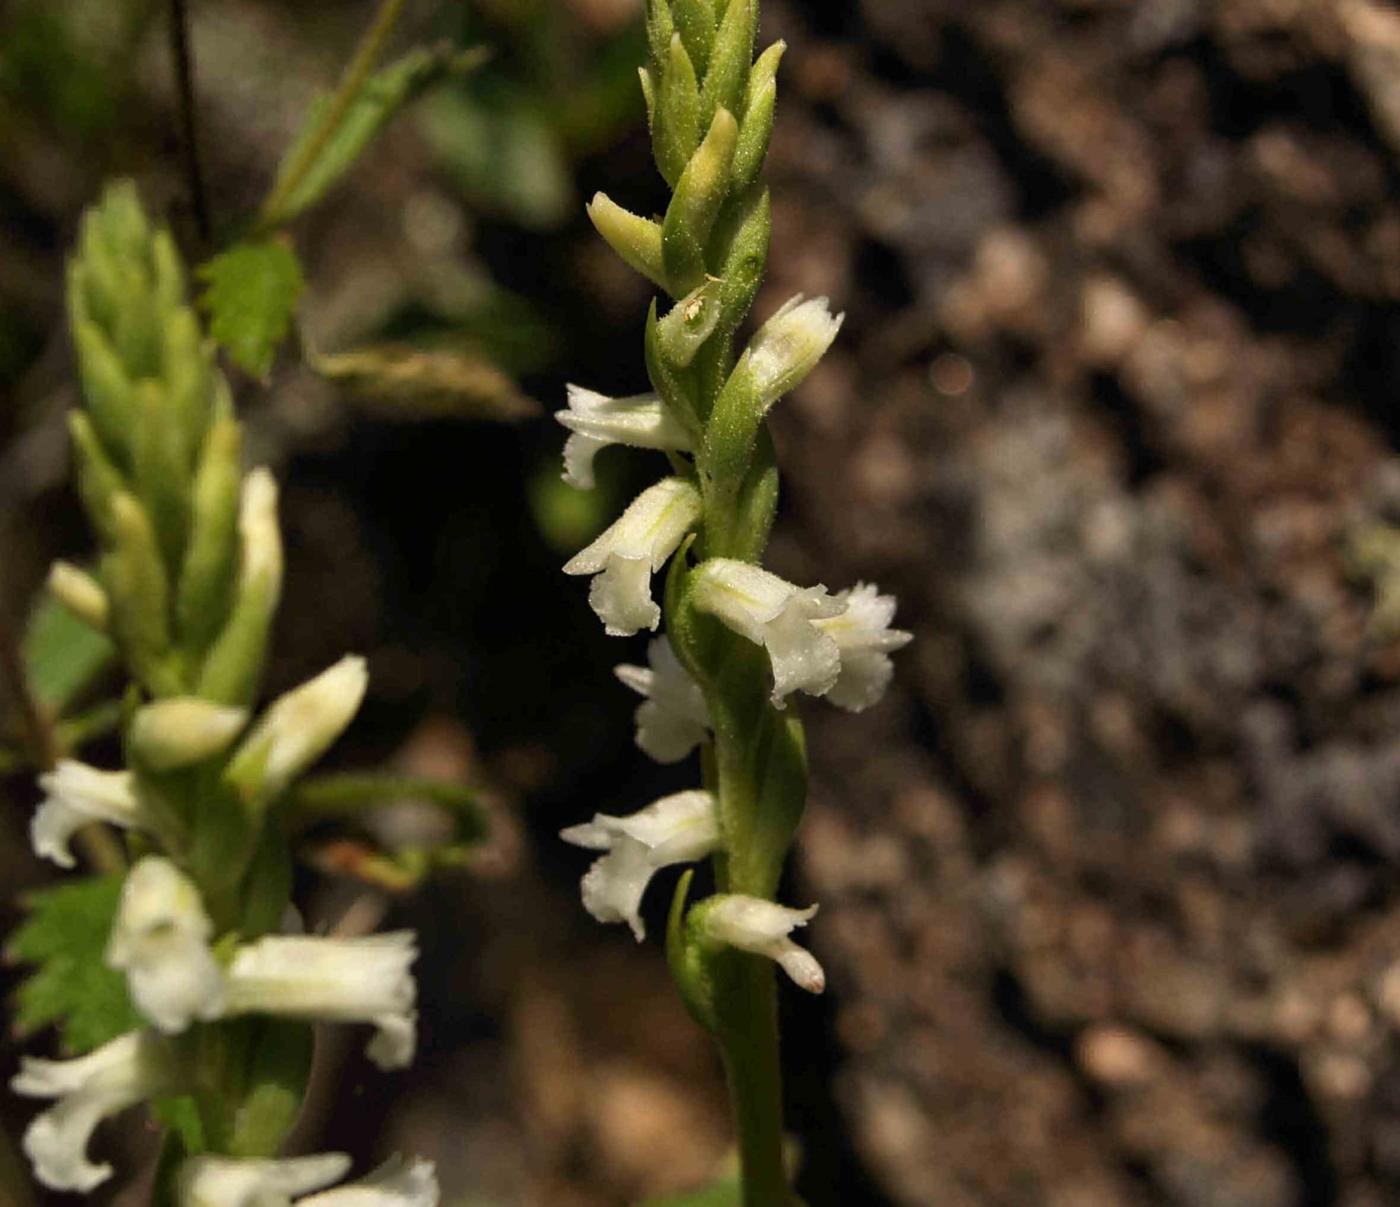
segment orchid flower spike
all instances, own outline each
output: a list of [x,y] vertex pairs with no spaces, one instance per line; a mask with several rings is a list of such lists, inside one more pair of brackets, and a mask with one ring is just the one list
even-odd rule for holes
[[663,566],[701,514],[701,497],[693,485],[679,478],[670,477],[659,481],[636,497],[618,520],[562,568],[567,575],[596,574],[590,590],[590,605],[603,622],[609,635],[628,636],[644,628],[655,630],[662,614],[651,596],[650,576]]
[[383,1069],[399,1069],[411,1063],[416,1045],[416,986],[409,969],[418,954],[414,931],[402,931],[344,939],[304,936],[267,936],[239,949],[226,973],[227,1013],[260,1013],[311,1020],[372,1023],[378,1031],[366,1050],[371,1060]]
[[184,1031],[194,1019],[207,1020],[221,1016],[224,1003],[223,974],[208,945],[213,928],[196,886],[166,858],[147,855],[128,872],[106,953],[107,965],[126,974],[128,991],[135,1007],[159,1030],[170,1035]]
[[912,633],[890,628],[898,601],[891,595],[881,595],[873,584],[858,583],[856,587],[836,593],[835,600],[846,605],[845,611],[829,619],[816,620],[817,627],[834,639],[840,652],[840,674],[826,696],[834,705],[857,713],[878,702],[883,696],[893,675],[893,666],[889,655],[912,641]]
[[319,759],[349,725],[364,698],[368,677],[364,658],[350,655],[272,703],[234,754],[226,773],[228,779],[267,799],[279,794],[300,774]]
[[104,771],[75,760],[61,759],[53,770],[39,776],[39,786],[47,794],[31,821],[31,839],[36,854],[64,868],[72,868],[76,864],[69,846],[73,835],[84,826],[93,822],[105,822],[125,828],[146,828],[147,818],[134,789],[132,774],[128,771]]
[[774,681],[772,703],[781,708],[785,697],[797,688],[814,695],[824,695],[838,682],[841,666],[840,648],[835,638],[815,623],[838,616],[847,609],[844,601],[829,596],[823,585],[803,589],[757,566],[724,557],[704,561],[692,577],[692,599],[695,609],[713,615],[742,636],[768,650]]
[[564,446],[564,480],[578,489],[592,489],[595,484],[593,462],[598,452],[609,445],[618,444],[641,448],[685,452],[692,451],[691,437],[654,393],[613,399],[571,383],[567,389],[568,409],[555,412],[555,419],[571,432]]
[[20,1071],[10,1085],[20,1095],[58,1099],[57,1103],[34,1119],[24,1134],[22,1144],[40,1182],[51,1190],[89,1192],[112,1176],[112,1166],[90,1162],[86,1149],[91,1136],[99,1122],[147,1099],[171,1092],[175,1083],[160,1040],[148,1031],[133,1031],[80,1058],[64,1062],[22,1057]]
[[648,643],[648,668],[624,663],[615,667],[615,674],[622,683],[645,698],[636,711],[635,745],[659,763],[675,763],[684,758],[704,740],[711,728],[709,713],[700,687],[680,664],[668,639],[661,635]]
[[825,987],[824,971],[813,955],[790,939],[792,931],[807,924],[817,911],[816,905],[803,909],[791,909],[761,898],[738,894],[723,894],[709,899],[695,907],[698,928],[703,938],[712,943],[727,945],[775,960],[800,988],[813,993],[821,993]]
[[689,790],[662,798],[627,818],[596,814],[591,822],[567,828],[559,835],[564,841],[587,849],[606,852],[588,870],[582,881],[583,905],[594,918],[603,923],[627,921],[639,943],[646,936],[639,910],[644,891],[655,872],[668,865],[694,861],[712,854],[721,844],[716,799],[710,791]]
[[364,1180],[328,1190],[324,1188],[343,1177],[351,1164],[348,1155],[333,1153],[289,1159],[243,1159],[203,1155],[186,1160],[177,1175],[177,1207],[290,1207],[295,1201],[296,1207],[436,1207],[439,1197],[436,1175],[431,1161],[415,1160],[406,1164],[396,1157]]

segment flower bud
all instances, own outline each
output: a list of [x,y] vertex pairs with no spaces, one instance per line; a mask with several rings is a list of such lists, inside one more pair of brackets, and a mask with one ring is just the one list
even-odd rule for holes
[[146,856],[128,872],[105,956],[108,966],[126,973],[128,990],[134,1006],[159,1030],[170,1035],[182,1032],[196,1019],[207,1020],[219,1017],[224,1009],[223,973],[210,952],[209,943],[213,928],[197,888],[171,861],[159,856]]
[[236,421],[226,416],[215,421],[208,432],[191,489],[190,534],[178,585],[175,608],[176,628],[182,648],[193,657],[203,653],[229,614],[230,598],[238,568],[238,524],[241,475],[242,430]]
[[144,766],[154,771],[167,771],[197,763],[225,750],[247,723],[248,713],[244,709],[222,706],[198,697],[182,696],[157,701],[143,707],[136,712],[128,732],[128,739],[136,759]]
[[111,505],[114,545],[103,557],[102,574],[110,600],[110,628],[133,671],[154,694],[164,694],[175,688],[167,660],[170,650],[168,575],[148,513],[137,499],[123,490],[112,496]]
[[716,111],[707,133],[680,176],[662,224],[662,249],[667,278],[676,293],[685,294],[701,285],[706,274],[705,248],[721,206],[726,198],[738,131],[734,118],[726,108]]
[[785,42],[779,41],[768,47],[755,63],[749,78],[732,171],[731,187],[736,193],[745,190],[757,180],[765,159],[773,126],[776,101],[776,70],[786,47]]
[[598,192],[587,207],[588,216],[599,233],[624,262],[665,291],[668,287],[662,257],[661,224],[632,213],[612,201],[606,194]]
[[716,278],[710,278],[675,304],[658,323],[661,350],[673,366],[680,370],[689,367],[699,349],[715,330],[721,315],[721,294],[723,282]]
[[676,33],[672,37],[661,65],[660,83],[652,118],[652,140],[655,161],[664,179],[675,188],[700,141],[700,93],[695,71],[680,34]]
[[655,629],[660,622],[660,609],[651,597],[650,576],[663,566],[701,514],[700,494],[690,483],[678,478],[666,478],[641,493],[614,524],[564,566],[565,574],[595,574],[590,591],[590,604],[610,635],[627,636],[644,628]]
[[51,565],[46,588],[54,598],[82,621],[98,631],[106,631],[109,616],[109,602],[105,591],[99,582],[89,574],[70,563],[60,560]]
[[348,655],[316,677],[273,701],[233,757],[225,774],[228,781],[238,786],[247,802],[264,804],[281,794],[292,781],[316,762],[343,732],[359,709],[367,686],[368,674],[364,658]]
[[728,0],[711,51],[708,67],[701,94],[701,120],[706,121],[721,109],[734,113],[739,112],[751,68],[756,27],[756,0]]

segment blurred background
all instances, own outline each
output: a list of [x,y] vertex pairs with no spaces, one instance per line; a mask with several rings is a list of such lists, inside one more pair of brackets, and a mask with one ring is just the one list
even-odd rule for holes
[[[770,168],[776,235],[760,316],[796,291],[830,295],[848,323],[822,368],[772,416],[787,488],[772,563],[789,578],[839,587],[868,578],[900,596],[900,624],[917,632],[886,702],[857,718],[810,706],[813,796],[784,899],[823,905],[809,936],[830,977],[825,998],[783,997],[790,1120],[805,1155],[799,1186],[812,1206],[1372,1207],[1400,1192],[1400,578],[1384,524],[1400,518],[1400,160],[1400,5],[1382,0],[764,0],[762,41],[788,40]],[[457,778],[480,787],[493,821],[489,844],[409,894],[365,881],[369,834],[308,834],[304,896],[312,922],[354,917],[420,929],[423,1053],[409,1073],[388,1079],[363,1063],[355,1037],[328,1035],[299,1142],[374,1159],[403,1147],[438,1161],[449,1207],[612,1207],[704,1182],[724,1160],[730,1131],[715,1059],[672,995],[660,946],[590,922],[577,898],[586,857],[553,836],[596,810],[626,812],[693,781],[693,768],[657,768],[631,747],[631,699],[609,671],[645,645],[607,639],[561,564],[655,474],[647,455],[603,454],[599,490],[576,495],[558,481],[564,381],[622,394],[644,389],[640,333],[649,290],[592,235],[581,206],[599,187],[644,214],[660,205],[634,72],[643,52],[637,0],[414,0],[394,42],[490,46],[485,67],[433,90],[393,123],[333,198],[293,230],[308,273],[302,335],[323,353],[390,338],[478,362],[486,401],[418,406],[331,386],[287,348],[265,386],[238,379],[256,456],[282,476],[289,563],[271,691],[288,687],[352,648],[370,656],[371,697],[331,763]],[[163,5],[153,0],[0,1],[0,617],[14,630],[52,559],[88,550],[69,480],[62,414],[77,400],[62,307],[63,261],[80,213],[110,175],[131,175],[196,258]],[[373,11],[364,0],[191,0],[196,86],[216,235],[253,211],[312,95],[332,84]],[[18,922],[22,893],[52,880],[27,849],[32,776],[0,780],[0,925]],[[153,1137],[135,1122],[103,1131],[103,1151],[150,1152]],[[409,801],[383,824],[399,835],[433,827]],[[17,1138],[33,1107],[4,1094],[0,1125]],[[140,1179],[117,1180],[93,1202],[138,1205]],[[12,1176],[14,1207],[48,1204]],[[668,891],[654,888],[647,910],[655,933]]]

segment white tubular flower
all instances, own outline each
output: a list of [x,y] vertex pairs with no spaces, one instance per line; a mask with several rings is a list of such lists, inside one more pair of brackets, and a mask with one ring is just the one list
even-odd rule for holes
[[103,771],[72,759],[61,759],[54,770],[39,776],[39,786],[47,794],[31,821],[31,839],[36,854],[64,868],[71,868],[76,864],[70,849],[71,838],[82,827],[93,822],[105,822],[125,828],[143,828],[147,820],[134,790],[133,777],[129,771]]
[[653,873],[666,866],[701,859],[718,849],[720,838],[716,801],[711,792],[690,790],[662,798],[627,818],[596,814],[591,822],[564,829],[559,836],[567,843],[606,853],[592,865],[582,880],[583,905],[600,923],[627,921],[639,943],[645,936],[645,927],[639,913],[641,900]]
[[296,1207],[437,1207],[439,1200],[439,1188],[434,1165],[431,1161],[419,1158],[406,1162],[400,1157],[394,1157],[364,1179],[347,1186],[326,1191],[298,1201]]
[[751,384],[760,396],[764,410],[793,389],[810,373],[833,342],[844,320],[844,315],[831,316],[827,297],[804,300],[799,293],[787,301],[756,333],[745,354],[745,371]]
[[767,900],[740,894],[725,894],[712,898],[696,907],[700,915],[699,927],[705,939],[774,959],[800,988],[813,993],[821,993],[825,986],[824,971],[813,955],[790,939],[791,931],[807,924],[817,911],[816,905],[804,910],[787,908]]
[[22,1057],[20,1071],[10,1085],[20,1095],[60,1100],[54,1106],[33,1119],[21,1142],[40,1182],[51,1190],[89,1192],[112,1175],[112,1166],[90,1162],[86,1150],[91,1136],[99,1122],[151,1097],[170,1092],[174,1084],[158,1041],[150,1032],[137,1031],[118,1038],[86,1056],[65,1062]]
[[273,701],[236,752],[226,773],[232,782],[253,784],[261,795],[273,797],[286,788],[291,781],[318,760],[347,727],[363,701],[368,679],[365,659],[354,655],[345,657],[324,672]]
[[699,492],[683,479],[671,477],[654,484],[634,499],[622,516],[591,544],[563,566],[566,575],[596,574],[590,590],[590,606],[603,621],[608,635],[628,636],[644,628],[654,630],[660,622],[660,609],[651,597],[650,575],[661,568],[702,513]]
[[184,1161],[178,1174],[176,1199],[179,1207],[289,1207],[294,1198],[323,1188],[341,1179],[350,1168],[351,1160],[346,1154],[328,1153],[289,1159],[243,1159],[215,1156],[197,1156]]
[[132,721],[129,734],[134,750],[145,765],[156,771],[165,771],[187,766],[213,756],[227,748],[247,722],[248,712],[239,708],[222,706],[198,697],[172,697],[148,704],[137,711]]
[[177,1177],[177,1207],[290,1207],[295,1202],[296,1207],[436,1207],[440,1195],[433,1163],[419,1159],[406,1163],[396,1156],[362,1181],[327,1190],[323,1188],[343,1177],[351,1164],[348,1155],[334,1153],[290,1159],[244,1159],[210,1156],[195,1157],[184,1162]]
[[670,413],[656,394],[646,394],[614,399],[571,383],[567,388],[568,409],[555,412],[555,419],[571,431],[564,448],[564,480],[578,489],[592,489],[595,483],[593,461],[599,451],[612,443],[650,449],[690,452],[692,447],[689,435]]
[[171,1035],[185,1030],[193,1020],[219,1018],[224,1006],[223,974],[208,945],[213,929],[196,886],[166,858],[147,855],[128,872],[106,953],[107,965],[126,973],[128,989],[134,1005],[158,1030]]
[[680,664],[667,638],[663,636],[651,640],[648,646],[648,667],[624,664],[615,667],[615,674],[622,683],[646,699],[636,710],[636,745],[660,764],[678,762],[703,741],[711,727],[708,710],[700,688]]
[[825,697],[835,705],[857,713],[878,702],[883,696],[892,677],[893,667],[889,655],[912,641],[912,633],[890,628],[897,604],[894,595],[880,595],[875,585],[858,583],[855,587],[838,593],[834,598],[847,606],[846,610],[833,618],[815,621],[818,627],[835,640],[840,652],[840,674]]
[[774,677],[773,703],[781,708],[785,697],[798,688],[816,696],[826,694],[837,681],[842,666],[837,640],[814,622],[840,616],[847,604],[829,596],[823,585],[803,589],[757,566],[731,559],[719,558],[704,561],[693,578],[693,603],[697,610],[714,615],[735,632],[767,648]]
[[409,968],[418,955],[415,933],[409,930],[344,939],[302,936],[268,936],[238,950],[226,976],[228,1014],[261,1013],[311,1020],[373,1024],[378,1032],[366,1052],[381,1069],[405,1068],[413,1059],[416,1037],[416,986]]

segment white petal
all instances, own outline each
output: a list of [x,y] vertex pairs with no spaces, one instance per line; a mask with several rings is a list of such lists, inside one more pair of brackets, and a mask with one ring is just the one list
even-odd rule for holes
[[129,771],[103,771],[72,759],[63,759],[49,772],[39,777],[40,788],[47,794],[31,821],[31,838],[36,854],[66,868],[75,866],[70,844],[73,834],[88,823],[101,821],[127,828],[140,828],[146,820],[134,790],[132,775]]
[[788,908],[767,900],[739,894],[728,894],[713,898],[699,906],[702,929],[710,940],[774,959],[800,988],[819,994],[825,987],[824,973],[814,956],[789,938],[792,931],[807,924],[817,911],[816,905],[802,910]]
[[152,1038],[146,1032],[133,1032],[112,1041],[87,1056],[69,1062],[22,1058],[20,1072],[11,1082],[12,1089],[21,1095],[59,1098],[57,1103],[31,1121],[21,1144],[34,1166],[37,1179],[50,1189],[88,1192],[112,1175],[111,1166],[90,1162],[86,1150],[94,1128],[104,1119],[169,1088],[168,1071]]
[[846,612],[833,618],[816,622],[820,628],[835,640],[840,650],[841,666],[839,678],[826,696],[831,702],[850,711],[860,711],[880,701],[892,677],[893,668],[889,655],[912,641],[912,634],[890,628],[896,605],[894,596],[878,594],[878,588],[870,584],[858,584],[855,588],[839,593],[836,598],[848,604]]
[[218,1018],[224,1007],[224,977],[207,944],[213,929],[196,886],[167,859],[149,855],[138,862],[128,874],[106,954],[106,963],[125,974],[134,1006],[158,1029],[171,1035],[182,1031],[194,1020]]
[[157,771],[165,771],[199,762],[226,749],[246,724],[249,715],[244,709],[223,707],[198,697],[173,697],[149,703],[135,713],[129,731],[129,740],[145,766]]
[[617,839],[609,852],[594,862],[584,876],[581,883],[583,906],[596,920],[604,923],[627,922],[639,943],[645,938],[645,925],[640,916],[640,906],[645,890],[657,868],[652,862],[648,848],[635,840],[623,837]]
[[668,477],[648,488],[634,499],[617,521],[563,567],[565,574],[597,574],[590,593],[590,604],[604,622],[609,635],[629,635],[643,628],[656,628],[661,612],[651,597],[650,576],[663,565],[701,514],[700,494],[688,481]]
[[407,1163],[396,1156],[360,1182],[326,1191],[298,1201],[296,1207],[436,1207],[439,1201],[439,1188],[433,1163],[419,1158]]
[[320,1189],[342,1178],[351,1166],[350,1158],[345,1154],[329,1153],[290,1159],[244,1159],[215,1156],[199,1156],[184,1161],[177,1179],[177,1200],[180,1207],[284,1207],[296,1196]]
[[647,698],[636,710],[636,744],[657,762],[668,763],[680,761],[705,739],[710,726],[708,711],[702,691],[681,665],[667,639],[659,636],[648,644],[648,668],[623,664],[615,667],[615,675],[628,687]]
[[410,969],[418,953],[414,932],[403,931],[346,940],[306,936],[268,936],[238,950],[226,975],[228,1013],[261,1013],[312,1020],[372,1023],[379,1032],[369,1046],[370,1057],[385,1067],[399,1067],[412,1059],[416,988]]
[[826,297],[804,300],[797,294],[781,307],[756,333],[744,357],[744,368],[761,398],[764,409],[797,386],[813,369],[834,340],[844,320],[844,314],[832,317]]
[[571,384],[568,388],[568,410],[557,412],[555,418],[571,432],[564,449],[565,481],[581,489],[591,489],[594,484],[593,461],[598,451],[611,444],[663,450],[690,451],[690,439],[684,428],[674,420],[655,393],[615,399]]

